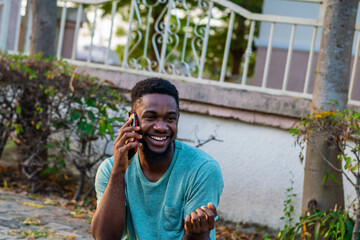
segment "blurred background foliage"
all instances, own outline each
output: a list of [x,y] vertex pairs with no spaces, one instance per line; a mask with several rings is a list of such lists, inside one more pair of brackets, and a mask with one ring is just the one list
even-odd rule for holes
[[[100,80],[91,76],[77,73],[74,67],[63,61],[50,58],[44,58],[39,54],[31,56],[0,54],[0,61],[1,83],[0,92],[0,157],[6,147],[13,147],[16,151],[16,158],[18,162],[18,168],[22,175],[31,182],[31,191],[36,193],[39,189],[39,179],[48,176],[57,176],[62,170],[75,169],[78,177],[76,190],[73,195],[73,200],[80,200],[82,193],[84,199],[93,192],[94,176],[98,163],[110,155],[106,150],[109,142],[114,139],[115,132],[124,122],[123,117],[126,113],[125,106],[120,93],[114,89],[110,82]],[[85,184],[88,191],[83,193]]]

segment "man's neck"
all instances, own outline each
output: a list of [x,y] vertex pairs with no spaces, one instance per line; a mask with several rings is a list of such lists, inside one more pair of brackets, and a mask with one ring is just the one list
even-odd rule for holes
[[175,143],[171,143],[171,148],[168,154],[164,155],[159,155],[153,154],[150,156],[146,154],[141,150],[143,149],[139,149],[139,157],[141,168],[145,176],[149,181],[154,182],[155,182],[160,179],[170,166],[175,150]]

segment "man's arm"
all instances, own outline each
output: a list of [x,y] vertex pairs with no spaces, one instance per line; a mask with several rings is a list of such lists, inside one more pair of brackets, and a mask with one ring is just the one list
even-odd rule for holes
[[223,188],[223,183],[221,171],[219,164],[213,159],[202,164],[200,168],[194,168],[195,176],[188,185],[185,195],[185,205],[184,210],[185,218],[184,227],[185,233],[183,239],[215,239],[214,226],[214,220],[217,215],[216,207],[219,203],[220,198]]
[[107,239],[120,239],[122,236],[126,222],[125,193],[125,183],[124,178],[126,169],[130,163],[128,159],[128,153],[129,149],[140,147],[142,143],[136,142],[128,142],[127,139],[134,138],[141,139],[141,135],[135,132],[140,130],[140,127],[131,126],[132,119],[129,119],[122,127],[114,143],[114,161],[109,180],[100,203],[93,217],[91,225],[91,229],[93,237],[98,240]]
[[185,217],[185,224],[184,222],[185,233],[182,240],[210,240],[210,232],[215,226],[215,217],[217,216],[217,212],[215,207],[212,203],[208,203],[207,207],[203,206],[197,209],[189,214]]

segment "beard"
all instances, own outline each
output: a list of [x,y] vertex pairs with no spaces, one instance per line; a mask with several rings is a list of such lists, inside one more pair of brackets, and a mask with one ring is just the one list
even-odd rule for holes
[[164,152],[160,153],[155,152],[150,149],[145,141],[142,142],[143,146],[143,151],[146,161],[150,164],[158,162],[167,161],[171,157],[173,146],[174,148],[175,142],[176,141],[173,141],[169,144]]

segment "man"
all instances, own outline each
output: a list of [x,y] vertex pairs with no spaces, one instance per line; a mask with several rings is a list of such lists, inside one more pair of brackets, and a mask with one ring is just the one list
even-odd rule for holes
[[[223,182],[221,173],[218,163],[205,153],[198,149],[176,141],[177,129],[179,117],[179,104],[178,93],[174,85],[163,79],[151,78],[137,83],[131,92],[132,104],[132,113],[137,113],[139,126],[132,126],[132,117],[122,126],[114,143],[114,156],[104,161],[98,169],[95,185],[97,193],[98,205],[91,224],[92,232],[95,239],[138,239],[142,240],[209,239],[215,239],[214,221],[217,214],[216,210],[223,187]],[[137,149],[137,153],[129,160],[128,156],[129,150]]]

